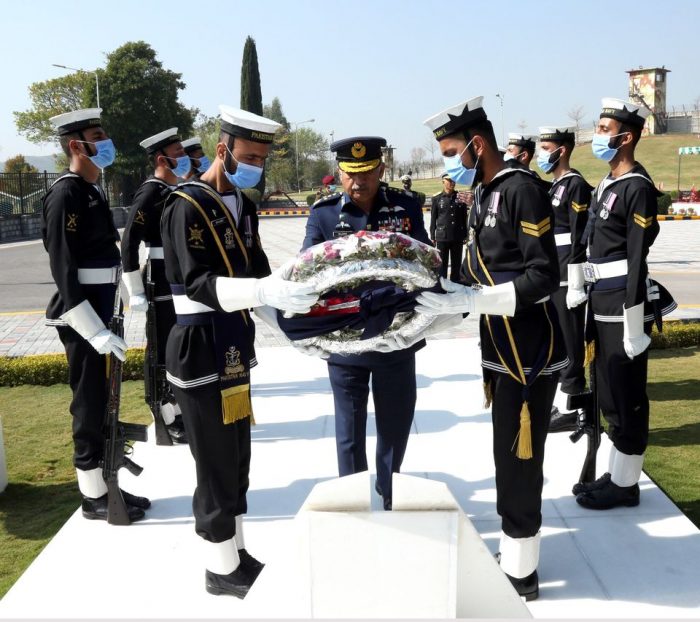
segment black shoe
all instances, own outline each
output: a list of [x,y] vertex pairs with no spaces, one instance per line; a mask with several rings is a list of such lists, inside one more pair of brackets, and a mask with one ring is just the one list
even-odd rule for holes
[[259,561],[247,552],[245,548],[238,550],[240,561],[240,566],[250,575],[253,580],[255,580],[263,569],[265,564]]
[[583,493],[592,491],[601,488],[605,485],[610,481],[611,475],[609,472],[607,472],[593,482],[580,482],[573,485],[572,492],[573,495],[577,495]]
[[128,505],[136,507],[144,510],[150,508],[151,502],[149,498],[134,495],[123,490],[121,490],[124,500]]
[[552,433],[574,431],[578,429],[578,411],[563,412],[554,406],[551,412],[551,416],[548,431]]
[[515,578],[506,574],[511,583],[521,597],[524,597],[526,601],[531,601],[537,599],[539,595],[539,584],[537,571],[535,570],[529,576],[522,578]]
[[216,595],[227,594],[242,599],[246,596],[255,579],[248,574],[240,564],[233,572],[227,575],[222,575],[206,570],[205,579],[205,588],[208,593]]
[[[91,520],[108,520],[108,495],[106,494],[101,497],[97,498],[82,497],[82,514],[84,518]],[[145,517],[145,513],[143,509],[127,503],[127,510],[130,521],[133,522],[143,519]]]
[[389,497],[383,497],[383,506],[385,511],[391,511],[392,509],[392,499]]
[[177,415],[172,423],[165,426],[171,439],[176,444],[187,444],[188,441],[181,415]]
[[619,487],[610,480],[604,485],[594,490],[577,495],[576,500],[578,504],[585,508],[596,510],[605,510],[620,506],[631,507],[638,506],[640,501],[640,492],[638,484],[627,487]]
[[392,510],[392,501],[391,497],[385,497],[382,490],[377,481],[375,481],[375,490],[379,496],[381,496],[383,500],[383,504],[384,510],[388,511]]

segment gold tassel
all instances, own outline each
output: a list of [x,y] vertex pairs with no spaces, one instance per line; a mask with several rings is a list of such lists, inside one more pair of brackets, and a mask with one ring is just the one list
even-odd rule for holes
[[251,424],[254,424],[250,394],[250,385],[246,384],[229,388],[222,391],[222,401],[223,421],[224,425],[230,424],[247,417],[251,417]]
[[531,431],[531,420],[527,400],[523,404],[520,415],[520,429],[516,438],[517,444],[516,457],[525,460],[533,458]]
[[484,399],[484,408],[489,408],[491,405],[493,397],[492,388],[492,384],[491,380],[490,380],[483,383]]
[[584,367],[590,365],[594,361],[595,357],[595,339],[585,344]]

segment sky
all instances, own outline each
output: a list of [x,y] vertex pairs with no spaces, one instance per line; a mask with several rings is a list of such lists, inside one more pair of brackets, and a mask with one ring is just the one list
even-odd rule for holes
[[0,162],[18,154],[43,156],[57,152],[55,144],[32,144],[17,134],[12,112],[30,109],[28,86],[67,73],[52,63],[85,69],[104,67],[107,54],[128,41],[144,40],[154,48],[165,68],[181,73],[186,86],[179,99],[213,117],[221,103],[239,106],[241,56],[247,35],[256,40],[264,103],[278,96],[289,122],[314,121],[308,125],[329,139],[363,135],[383,135],[397,150],[398,160],[407,160],[413,147],[429,148],[432,138],[422,121],[435,113],[474,96],[484,95],[484,106],[499,139],[526,122],[526,133],[537,133],[539,126],[572,124],[566,113],[582,105],[586,125],[598,116],[601,97],[628,98],[626,70],[641,67],[668,67],[667,106],[688,107],[700,96],[700,56],[697,49],[700,2],[693,0],[614,2],[607,0],[344,0],[207,0],[203,2],[176,0],[122,0],[111,2],[75,0],[15,2],[4,0],[0,16],[0,54],[4,86],[0,100]]

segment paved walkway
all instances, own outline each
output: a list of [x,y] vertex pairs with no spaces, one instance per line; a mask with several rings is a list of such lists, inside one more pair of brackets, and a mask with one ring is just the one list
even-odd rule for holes
[[[683,277],[686,284],[696,272],[700,281],[700,221],[661,222],[661,233],[651,251],[648,262],[651,272],[663,282],[672,277]],[[0,314],[0,356],[22,356],[36,354],[60,353],[64,351],[54,327],[45,327],[43,311]],[[302,217],[261,218],[261,237],[273,269],[297,254],[303,240],[306,218]],[[142,347],[145,342],[145,314],[127,311],[125,313],[125,331],[127,343],[132,347]],[[700,290],[695,299],[691,293],[692,304],[682,305],[667,319],[700,318]],[[285,345],[282,341],[265,325],[257,319],[257,347]],[[437,337],[462,337],[475,336],[479,331],[475,320],[467,318],[457,330]],[[426,214],[426,225],[430,222]]]
[[[134,458],[145,469],[138,479],[123,470],[119,479],[126,490],[149,496],[154,501],[145,521],[123,528],[83,519],[77,510],[0,602],[0,618],[222,619],[296,617],[294,603],[282,598],[285,574],[280,571],[291,558],[304,571],[296,548],[301,540],[292,519],[315,484],[337,476],[332,397],[325,362],[285,346],[258,350],[259,366],[253,370],[253,401],[257,424],[252,430],[251,486],[245,523],[247,549],[268,565],[245,601],[205,593],[203,563],[191,512],[191,497],[195,484],[193,462],[188,447],[156,447],[152,435],[147,444],[136,443]],[[526,605],[533,617],[562,619],[621,618],[700,618],[700,532],[646,475],[641,478],[641,506],[597,512],[578,507],[569,490],[580,472],[586,441],[573,445],[566,434],[552,434],[547,438],[544,475],[542,543],[539,567],[541,598]],[[477,339],[432,340],[417,356],[418,403],[402,472],[446,483],[492,553],[498,550],[500,523],[496,510],[490,414],[484,409]],[[371,400],[369,406],[367,456],[373,456],[377,437]],[[610,445],[605,438],[598,455],[599,475],[605,468]],[[379,497],[372,491],[372,510],[381,511]],[[85,559],[94,559],[94,572],[85,573]]]

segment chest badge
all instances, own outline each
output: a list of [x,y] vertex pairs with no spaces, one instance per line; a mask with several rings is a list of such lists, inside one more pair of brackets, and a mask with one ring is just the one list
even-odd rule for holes
[[224,239],[226,248],[233,248],[235,245],[235,238],[232,229],[229,227],[227,227],[224,233]]

